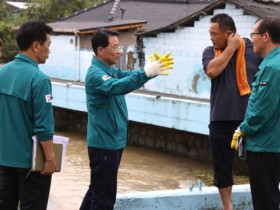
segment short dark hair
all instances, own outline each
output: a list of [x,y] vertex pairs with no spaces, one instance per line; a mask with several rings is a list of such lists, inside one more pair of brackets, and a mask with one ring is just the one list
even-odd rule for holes
[[20,26],[19,30],[17,32],[16,39],[18,46],[21,51],[25,51],[26,50],[31,46],[34,41],[38,41],[42,46],[44,42],[45,42],[47,38],[47,34],[51,34],[53,30],[50,26],[46,25],[44,22],[35,20],[31,20],[33,21],[29,21]]
[[280,44],[280,18],[273,16],[266,16],[268,17],[263,17],[259,18],[256,22],[257,24],[259,21],[258,32],[259,33],[265,33],[267,32],[270,36],[273,43],[275,43]]
[[108,46],[109,44],[109,39],[108,41],[109,36],[117,36],[120,34],[117,31],[109,30],[102,28],[100,29],[98,29],[92,36],[91,42],[93,51],[94,51],[95,55],[97,55],[98,47],[102,47],[104,48]]
[[220,28],[224,30],[229,30],[233,32],[234,33],[236,33],[236,28],[235,23],[232,17],[227,14],[223,13],[219,13],[221,14],[217,14],[210,19],[210,22],[213,23],[218,23]]

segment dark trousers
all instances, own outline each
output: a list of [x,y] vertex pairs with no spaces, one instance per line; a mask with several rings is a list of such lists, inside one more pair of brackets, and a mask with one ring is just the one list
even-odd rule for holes
[[113,210],[114,205],[116,201],[117,187],[117,176],[120,163],[122,155],[122,149],[118,150],[105,150],[89,147],[88,148],[88,152],[91,172],[90,183],[88,190],[86,193],[80,208],[80,210]]
[[232,171],[233,167],[235,151],[230,147],[232,138],[235,131],[241,122],[242,121],[211,121],[209,125],[209,132],[210,130],[209,137],[211,150],[212,158],[214,173],[214,186],[220,188],[224,188],[232,186],[234,184]]
[[247,151],[247,165],[248,167],[250,184],[253,203],[254,210],[280,210],[280,192],[279,188],[280,178],[280,153],[260,153]]
[[17,210],[20,201],[20,210],[46,210],[47,206],[50,189],[51,180],[51,176],[44,176],[37,172],[30,172],[30,169],[15,168],[13,167],[0,166],[0,210]]

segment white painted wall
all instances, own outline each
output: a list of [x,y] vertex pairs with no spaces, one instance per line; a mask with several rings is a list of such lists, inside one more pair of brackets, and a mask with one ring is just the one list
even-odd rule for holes
[[40,69],[52,77],[54,77],[67,80],[72,79],[77,79],[77,71],[79,68],[79,60],[78,53],[79,53],[77,48],[75,45],[75,36],[73,35],[69,36],[65,35],[60,35],[58,36],[51,36],[51,44],[50,48],[51,52],[48,59],[47,58],[46,64],[42,65],[40,65]]
[[[190,97],[208,99],[210,96],[210,80],[205,75],[202,65],[202,53],[206,46],[212,45],[208,31],[209,24],[211,16],[205,16],[200,18],[199,21],[196,21],[193,27],[178,28],[174,33],[161,33],[156,37],[148,37],[144,38],[144,51],[146,55],[145,59],[147,60],[149,56],[155,51],[159,52],[162,55],[168,52],[172,52],[175,61],[174,68],[168,77],[158,77],[145,84],[145,89],[155,91]],[[226,4],[225,9],[218,9],[214,11],[214,15],[220,13],[226,13],[233,17],[235,21],[238,33],[239,33],[244,37],[249,37],[253,25],[257,18],[249,15],[243,15],[243,10],[237,8],[231,4]],[[194,86],[196,78],[198,84]]]

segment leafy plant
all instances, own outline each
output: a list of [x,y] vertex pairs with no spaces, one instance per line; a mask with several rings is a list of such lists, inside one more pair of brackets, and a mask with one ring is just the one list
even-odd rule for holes
[[0,62],[7,62],[13,59],[14,57],[18,52],[18,47],[16,41],[16,32],[17,31],[13,30],[14,26],[20,25],[27,20],[27,17],[23,16],[22,17],[20,13],[14,13],[14,11],[6,2],[2,1],[0,3],[0,38],[2,38],[4,42],[4,45],[2,49],[2,56]]
[[0,36],[4,41],[4,46],[2,50],[2,57],[0,60],[0,62],[6,62],[12,60],[17,53],[18,53],[18,49],[16,41],[16,32],[13,28],[20,25],[28,20],[34,19],[43,21],[47,23],[58,21],[60,17],[66,16],[78,11],[92,6],[100,3],[104,0],[28,0],[24,2],[30,3],[28,8],[24,10],[18,10],[16,11],[4,1],[0,1]]
[[30,0],[30,5],[27,9],[23,11],[23,14],[29,18],[30,19],[36,19],[41,20],[48,23],[57,21],[58,19],[62,17],[67,16],[73,13],[84,9],[100,3],[104,1],[102,0],[43,0],[45,1],[39,0]]
[[13,59],[14,57],[18,52],[18,47],[16,41],[16,34],[14,30],[11,29],[13,28],[9,25],[2,22],[1,24],[0,22],[0,33],[2,38],[4,42],[4,45],[2,49],[2,56],[1,61],[3,62],[7,62]]

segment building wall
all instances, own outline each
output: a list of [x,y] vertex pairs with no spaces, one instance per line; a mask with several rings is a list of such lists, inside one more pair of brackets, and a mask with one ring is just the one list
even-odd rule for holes
[[[94,54],[92,50],[91,41],[91,35],[84,35],[80,36],[76,35],[52,35],[51,38],[52,41],[51,46],[51,52],[49,57],[44,65],[40,65],[40,69],[48,75],[53,78],[61,79],[71,81],[79,81],[84,82],[87,71],[91,63],[91,60]],[[122,69],[129,69],[134,68],[135,64],[131,64],[131,59],[135,61],[134,55],[135,51],[134,47],[136,43],[136,29],[130,29],[120,33],[119,38],[120,44],[124,46],[124,54],[120,58],[120,62],[115,66]],[[130,64],[127,65],[129,60]]]
[[85,74],[91,62],[91,58],[93,54],[91,50],[85,49],[81,51],[80,48],[80,37],[73,35],[54,35],[50,37],[52,42],[50,48],[51,52],[45,64],[40,65],[40,69],[48,75],[53,78],[55,78],[72,81],[79,81],[80,79],[85,77]]

